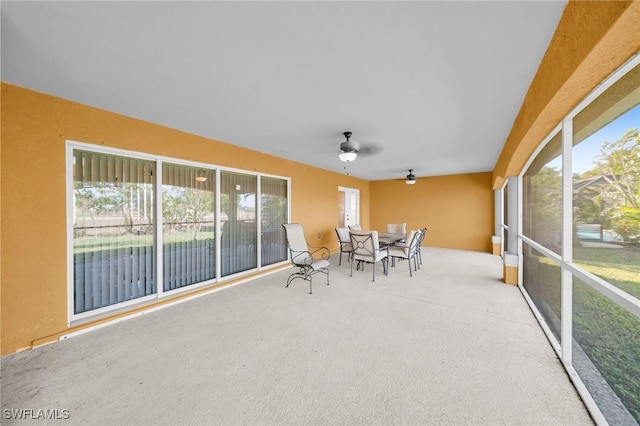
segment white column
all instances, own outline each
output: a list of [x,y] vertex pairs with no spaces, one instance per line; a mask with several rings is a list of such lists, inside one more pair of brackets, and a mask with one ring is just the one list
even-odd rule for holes
[[508,198],[507,205],[507,221],[508,225],[507,250],[504,254],[504,278],[506,284],[520,284],[520,263],[518,235],[520,227],[519,224],[519,177],[509,177],[507,183],[507,194]]
[[508,224],[509,228],[508,243],[508,254],[519,255],[518,244],[518,235],[520,227],[519,224],[519,192],[518,194],[519,186],[518,177],[510,177],[508,180]]
[[572,233],[573,187],[572,180],[572,146],[573,132],[572,119],[566,118],[563,123],[562,134],[563,157],[562,158],[562,198],[563,202],[562,221],[562,260],[563,258],[561,281],[561,356],[564,365],[572,365],[572,288],[572,273],[565,268],[565,262],[572,262],[572,250],[573,252]]
[[503,219],[502,217],[503,213],[502,201],[503,203],[502,194],[502,189],[497,189],[499,190],[494,190],[494,233],[492,236],[492,250],[493,254],[498,255],[502,255],[501,250],[496,248],[502,246],[502,230],[501,226]]
[[502,201],[502,189],[494,190],[494,236],[501,236],[501,227],[503,211]]

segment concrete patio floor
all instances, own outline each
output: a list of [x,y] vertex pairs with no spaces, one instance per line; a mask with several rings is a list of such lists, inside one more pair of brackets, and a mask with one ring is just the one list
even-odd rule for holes
[[68,418],[55,423],[84,425],[151,424],[347,425],[418,424],[491,425],[585,425],[593,422],[518,288],[501,283],[502,259],[491,254],[423,247],[423,265],[410,279],[406,262],[399,262],[385,277],[379,265],[375,283],[371,281],[371,265],[349,277],[349,263],[333,255],[329,285],[325,286],[322,275],[316,277],[312,296],[307,283],[297,279],[288,289],[283,287],[292,268],[48,345],[1,358],[3,424],[43,424],[42,420],[9,420],[6,409],[67,410]]

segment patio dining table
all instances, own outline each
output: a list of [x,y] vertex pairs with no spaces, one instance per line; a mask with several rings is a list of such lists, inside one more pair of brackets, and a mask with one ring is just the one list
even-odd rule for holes
[[391,246],[398,242],[406,239],[406,234],[402,233],[388,233],[378,233],[378,240],[381,247]]

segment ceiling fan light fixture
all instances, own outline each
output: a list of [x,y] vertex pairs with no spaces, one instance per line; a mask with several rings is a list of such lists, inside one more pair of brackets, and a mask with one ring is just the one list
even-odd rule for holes
[[199,169],[197,173],[195,179],[198,182],[206,182],[207,180],[206,172],[202,169]]
[[409,173],[406,177],[406,179],[405,183],[409,185],[412,185],[416,183],[416,176],[412,173],[412,169],[409,169]]
[[343,152],[339,154],[339,157],[341,161],[346,162],[354,161],[357,157],[357,156],[356,152]]

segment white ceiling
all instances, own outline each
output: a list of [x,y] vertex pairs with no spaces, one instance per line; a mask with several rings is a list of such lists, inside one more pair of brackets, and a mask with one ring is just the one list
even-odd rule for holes
[[[412,168],[417,176],[423,176],[492,171],[533,77],[565,7],[565,1],[463,1],[366,2],[362,1],[158,2],[1,2],[1,65],[2,81],[202,136],[370,180],[401,178]],[[337,159],[343,131],[351,131],[362,148],[376,152],[346,165]]]

